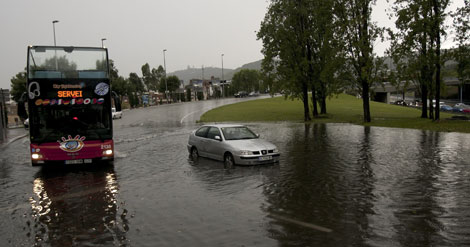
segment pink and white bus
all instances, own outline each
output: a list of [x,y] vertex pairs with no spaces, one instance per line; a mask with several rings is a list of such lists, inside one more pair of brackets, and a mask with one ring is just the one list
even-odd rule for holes
[[[18,115],[23,118],[29,118],[29,131],[32,166],[48,163],[77,164],[94,163],[101,161],[114,161],[113,123],[111,110],[113,101],[116,108],[120,110],[121,106],[119,99],[116,94],[111,91],[109,73],[108,53],[107,48],[82,47],[39,46],[29,46],[27,53],[27,91],[23,96],[18,108]],[[28,113],[26,113],[24,102],[28,104]]]

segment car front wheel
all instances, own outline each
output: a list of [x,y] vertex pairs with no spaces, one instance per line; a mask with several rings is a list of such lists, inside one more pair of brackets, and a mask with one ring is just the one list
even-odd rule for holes
[[226,154],[224,157],[224,168],[229,169],[233,168],[233,167],[235,164],[233,157],[231,154]]
[[191,150],[191,157],[193,160],[197,160],[199,156],[197,148],[193,147]]

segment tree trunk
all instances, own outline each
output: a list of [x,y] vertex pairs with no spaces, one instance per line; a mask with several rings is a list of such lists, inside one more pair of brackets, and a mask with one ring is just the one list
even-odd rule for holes
[[313,76],[314,78],[314,70],[312,62],[313,60],[312,47],[310,43],[311,42],[307,42],[307,59],[309,64],[308,71],[308,79],[311,86],[312,92],[311,91],[312,96],[313,110],[313,117],[317,117],[318,115],[317,103],[315,86]]
[[326,103],[326,90],[325,85],[323,81],[321,81],[321,103],[320,101],[321,109],[321,114],[327,114]]
[[317,102],[316,95],[315,87],[316,86],[312,85],[312,90],[311,94],[312,94],[313,112],[313,117],[317,117],[319,115],[318,112]]
[[[427,114],[428,108],[427,102],[428,98],[428,87],[427,85],[428,81],[428,77],[429,71],[428,64],[422,61],[420,77],[421,77],[420,83],[422,96],[422,111],[421,118],[428,118],[428,112]],[[427,36],[425,32],[421,38],[421,58],[426,58],[427,54]],[[430,99],[430,106],[432,106],[432,102]]]
[[438,2],[437,0],[433,0],[433,7],[435,16],[435,21],[434,30],[436,46],[436,58],[435,63],[436,69],[435,78],[436,96],[435,94],[436,102],[435,113],[434,120],[439,121],[440,117],[440,78],[441,74],[440,55],[440,26],[439,21],[441,17],[440,11],[440,7],[438,6]]
[[308,91],[308,87],[307,83],[303,83],[303,96],[302,98],[304,106],[304,121],[310,121],[311,119],[309,113],[309,108]]
[[426,85],[424,84],[426,83],[422,83],[421,86],[421,95],[422,107],[422,111],[421,118],[427,118],[428,116],[427,111],[428,109],[427,104],[428,96],[427,98],[428,92],[428,90]]
[[429,113],[429,119],[433,120],[434,118],[434,113],[435,103],[433,103],[433,94],[432,89],[429,93],[430,106]]
[[371,122],[370,106],[369,99],[369,85],[367,81],[363,79],[362,84],[362,92],[363,106],[364,118],[364,122]]

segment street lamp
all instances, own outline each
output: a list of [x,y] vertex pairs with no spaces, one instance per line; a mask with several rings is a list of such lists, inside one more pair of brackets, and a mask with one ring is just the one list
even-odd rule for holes
[[103,38],[101,39],[102,47],[103,49],[104,47],[104,42],[106,39],[107,38]]
[[224,73],[223,64],[223,60],[224,54],[221,54],[222,68],[222,79],[221,83],[222,87],[222,96],[224,99],[224,84],[223,86],[224,80]]
[[168,90],[167,86],[166,71],[166,63],[165,52],[168,50],[164,49],[163,51],[164,63],[164,68],[165,74],[164,72],[165,86],[165,94],[167,101],[167,105],[168,103],[168,94],[167,96]]
[[60,22],[57,20],[53,20],[52,22],[53,26],[53,30],[54,40],[54,46],[56,46],[56,40],[55,27],[55,23],[56,23]]

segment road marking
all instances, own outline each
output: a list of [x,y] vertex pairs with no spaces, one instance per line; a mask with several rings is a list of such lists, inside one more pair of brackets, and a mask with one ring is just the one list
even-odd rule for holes
[[17,140],[23,138],[27,136],[29,134],[26,134],[19,136],[12,139],[8,141],[5,145],[8,145]]
[[185,115],[180,121],[180,124],[182,124],[184,120],[184,119],[193,114],[199,112],[203,110],[197,110],[199,111],[194,111],[190,113]]
[[274,214],[270,214],[268,217],[287,222],[301,226],[309,228],[323,232],[329,233],[333,231],[333,230],[328,228],[305,222],[285,217],[280,215]]

